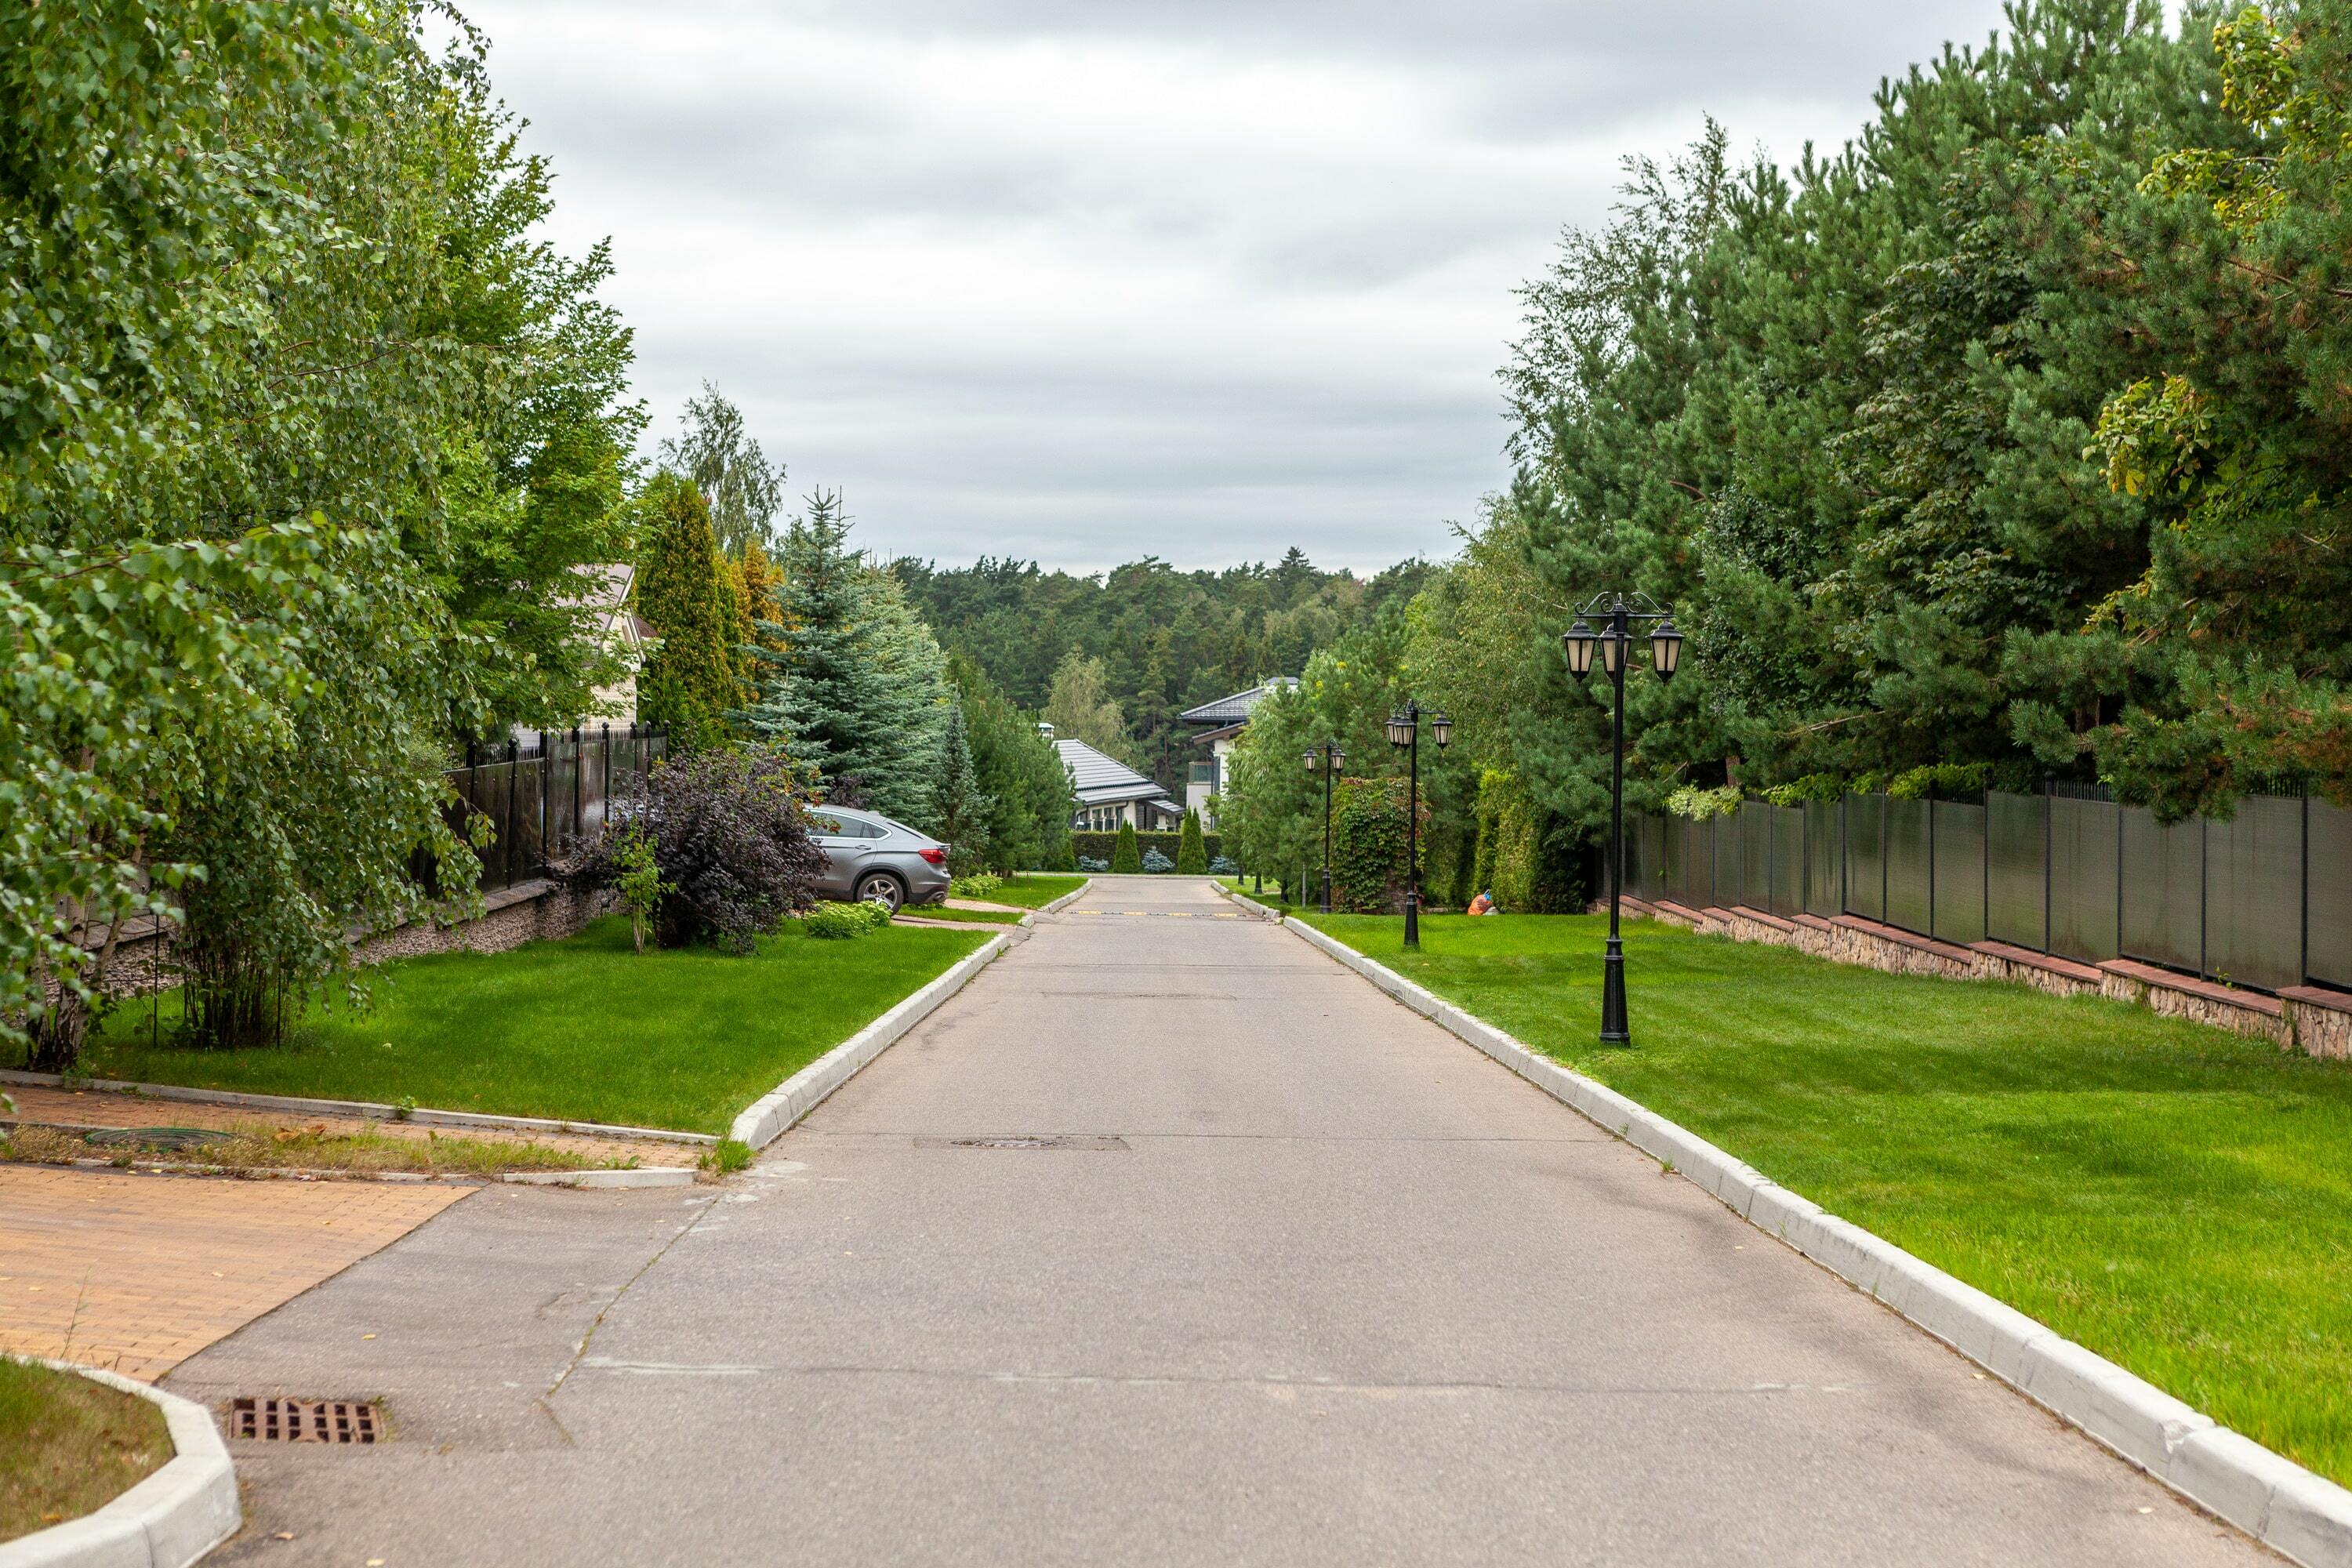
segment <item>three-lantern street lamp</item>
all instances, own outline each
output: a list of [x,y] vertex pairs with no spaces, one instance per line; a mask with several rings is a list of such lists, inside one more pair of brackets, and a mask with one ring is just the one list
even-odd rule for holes
[[1305,764],[1310,772],[1321,771],[1323,777],[1323,858],[1321,877],[1320,912],[1331,913],[1330,879],[1330,852],[1332,780],[1346,760],[1346,754],[1336,741],[1328,741],[1303,753]]
[[1387,736],[1392,746],[1407,752],[1409,763],[1408,838],[1408,880],[1403,945],[1407,950],[1418,949],[1418,783],[1417,767],[1419,730],[1422,719],[1427,716],[1433,739],[1442,750],[1450,743],[1451,721],[1443,711],[1424,710],[1415,700],[1409,699],[1404,706],[1387,720]]
[[[1669,611],[1637,593],[1631,604],[1623,595],[1601,594],[1582,606],[1562,641],[1572,673],[1580,680],[1588,678],[1597,656],[1613,688],[1612,806],[1609,843],[1609,928],[1605,950],[1601,1039],[1602,1045],[1631,1045],[1619,927],[1622,858],[1622,786],[1625,680],[1633,621],[1652,623],[1649,639],[1653,669],[1662,681],[1671,680],[1678,667],[1682,636],[1673,626]],[[1598,616],[1597,629],[1588,619]]]

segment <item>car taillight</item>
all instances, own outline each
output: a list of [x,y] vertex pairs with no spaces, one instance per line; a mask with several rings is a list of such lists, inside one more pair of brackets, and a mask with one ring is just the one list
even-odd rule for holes
[[943,866],[947,859],[946,848],[934,847],[919,848],[917,852],[922,859],[934,866]]

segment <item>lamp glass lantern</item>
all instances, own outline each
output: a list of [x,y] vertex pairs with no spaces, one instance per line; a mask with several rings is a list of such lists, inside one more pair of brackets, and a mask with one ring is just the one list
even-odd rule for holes
[[1587,679],[1591,671],[1597,637],[1586,621],[1580,616],[1562,637],[1571,673],[1580,679]]
[[1619,674],[1624,660],[1627,639],[1623,632],[1613,626],[1598,637],[1598,655],[1603,673],[1613,679]]
[[1440,749],[1449,746],[1452,724],[1449,715],[1441,710],[1431,715],[1431,726],[1433,738]]
[[1303,753],[1303,759],[1306,768],[1311,773],[1318,769],[1321,753],[1318,750],[1310,749]]
[[1654,671],[1661,680],[1670,680],[1677,670],[1683,636],[1669,620],[1662,621],[1652,633],[1650,640]]
[[1410,744],[1413,734],[1414,724],[1402,712],[1391,714],[1387,721],[1387,736],[1392,746],[1402,749]]

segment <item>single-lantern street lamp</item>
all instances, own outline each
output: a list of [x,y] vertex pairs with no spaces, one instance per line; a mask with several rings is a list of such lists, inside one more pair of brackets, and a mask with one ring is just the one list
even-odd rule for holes
[[[1608,850],[1609,883],[1609,928],[1605,949],[1601,1043],[1612,1046],[1631,1046],[1620,931],[1622,850],[1622,784],[1625,678],[1633,621],[1651,623],[1649,640],[1653,670],[1662,681],[1671,680],[1677,669],[1683,636],[1672,626],[1671,612],[1637,593],[1632,605],[1623,595],[1602,594],[1587,602],[1562,639],[1570,670],[1580,680],[1589,678],[1596,657],[1613,687],[1612,809]],[[1597,630],[1589,618],[1600,619]]]
[[1321,878],[1320,911],[1327,914],[1331,911],[1330,883],[1330,853],[1332,780],[1346,761],[1346,754],[1336,741],[1327,742],[1304,752],[1304,763],[1310,773],[1319,771],[1323,775],[1323,861]]
[[1408,950],[1418,950],[1418,849],[1417,763],[1419,729],[1422,719],[1427,716],[1433,736],[1442,750],[1450,744],[1451,721],[1443,711],[1425,710],[1410,698],[1404,706],[1387,720],[1387,735],[1391,745],[1407,752],[1409,763],[1408,842],[1408,885],[1403,946]]

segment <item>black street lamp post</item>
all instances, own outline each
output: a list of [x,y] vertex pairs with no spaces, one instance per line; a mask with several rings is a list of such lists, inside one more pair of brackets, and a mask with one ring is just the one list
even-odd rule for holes
[[1334,776],[1346,761],[1346,754],[1336,741],[1328,741],[1319,746],[1307,751],[1303,754],[1305,764],[1310,772],[1320,771],[1323,776],[1323,857],[1321,878],[1320,912],[1331,913],[1330,852],[1332,784]]
[[1451,721],[1443,711],[1425,710],[1415,700],[1409,698],[1405,705],[1387,721],[1387,734],[1391,745],[1407,752],[1409,763],[1408,841],[1408,880],[1403,945],[1408,950],[1418,950],[1418,785],[1417,764],[1420,721],[1424,715],[1429,719],[1432,733],[1441,750],[1450,744]]
[[[1625,685],[1632,622],[1654,622],[1649,639],[1654,670],[1662,681],[1671,680],[1678,666],[1682,636],[1674,626],[1668,611],[1637,593],[1638,606],[1621,595],[1602,594],[1587,602],[1562,639],[1572,674],[1581,680],[1589,676],[1597,651],[1613,688],[1612,806],[1609,845],[1609,929],[1605,949],[1601,1043],[1623,1047],[1631,1044],[1620,932],[1622,858],[1622,787]],[[1587,617],[1598,616],[1602,621],[1598,631],[1589,625]]]

